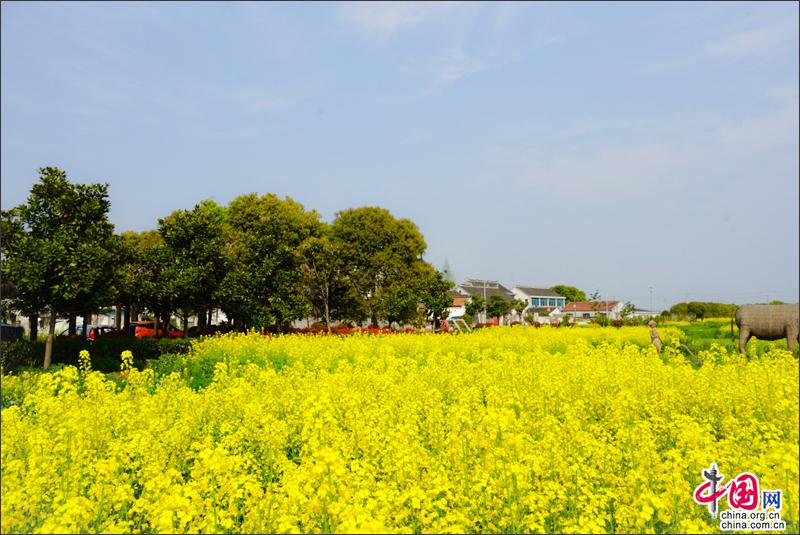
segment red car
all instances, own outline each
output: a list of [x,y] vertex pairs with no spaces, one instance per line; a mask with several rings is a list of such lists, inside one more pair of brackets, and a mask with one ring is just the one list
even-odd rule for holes
[[[136,338],[151,337],[155,337],[155,326],[153,321],[140,321],[136,322],[132,322],[131,325],[136,327],[134,334]],[[159,336],[165,336],[169,338],[183,338],[183,332],[170,325],[168,329],[165,329],[163,325],[159,325]]]

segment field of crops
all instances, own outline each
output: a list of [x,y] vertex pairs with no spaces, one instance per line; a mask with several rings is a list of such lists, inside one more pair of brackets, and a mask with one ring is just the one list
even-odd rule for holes
[[759,476],[763,488],[784,490],[782,514],[790,533],[798,528],[798,360],[784,349],[770,349],[748,361],[716,344],[690,362],[676,346],[681,330],[660,329],[666,348],[660,356],[650,345],[645,327],[552,329],[490,328],[466,335],[407,334],[387,336],[223,336],[199,342],[188,356],[162,357],[152,369],[128,371],[122,379],[70,366],[50,373],[27,373],[2,379],[2,532],[638,532],[715,532],[719,527],[691,497],[702,470],[715,461],[726,476],[748,471]]

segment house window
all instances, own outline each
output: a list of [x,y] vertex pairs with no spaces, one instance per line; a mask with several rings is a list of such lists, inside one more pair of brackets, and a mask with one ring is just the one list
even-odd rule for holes
[[590,318],[590,314],[588,313],[583,313],[582,316],[584,318]]
[[538,307],[539,305],[539,299],[535,297],[532,297],[531,300],[531,305],[534,307]]
[[552,298],[550,298],[549,301],[549,306],[554,307],[556,306],[556,299]]

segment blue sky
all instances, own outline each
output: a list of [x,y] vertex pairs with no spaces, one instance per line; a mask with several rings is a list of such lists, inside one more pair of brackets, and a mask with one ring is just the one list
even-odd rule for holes
[[649,308],[651,287],[659,310],[684,299],[745,303],[776,299],[798,301],[800,270],[798,224],[798,3],[792,3],[229,3],[87,3],[2,2],[1,207],[23,203],[40,166],[59,165],[74,182],[110,182],[111,218],[119,231],[154,229],[159,218],[209,197],[224,205],[239,194],[254,192],[290,196],[330,221],[338,210],[365,205],[382,206],[417,223],[429,243],[426,258],[440,268],[446,257],[457,278],[487,277],[508,285],[572,285]]

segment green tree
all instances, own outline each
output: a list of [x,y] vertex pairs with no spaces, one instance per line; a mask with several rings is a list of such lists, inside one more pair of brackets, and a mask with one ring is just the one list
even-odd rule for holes
[[574,286],[558,285],[550,288],[553,291],[561,296],[566,298],[566,303],[573,302],[582,302],[587,300],[586,294]]
[[337,243],[332,240],[329,234],[329,227],[323,223],[321,227],[321,236],[312,236],[306,239],[298,250],[304,278],[303,284],[312,307],[312,312],[323,319],[327,332],[331,332],[331,320],[340,316],[339,310],[347,307],[344,303],[346,296],[347,283],[344,271],[344,263]]
[[511,308],[517,312],[519,318],[521,319],[524,311],[528,306],[528,304],[526,301],[514,298],[511,303]]
[[624,305],[622,310],[621,311],[621,318],[626,318],[633,317],[633,315],[635,311],[636,310],[635,305],[628,301]]
[[179,210],[167,217],[159,220],[159,231],[164,240],[170,260],[162,281],[169,286],[168,292],[182,313],[184,330],[184,338],[188,336],[188,316],[193,313],[197,314],[199,325],[203,328],[208,311],[216,305],[219,283],[226,273],[225,243],[223,233],[225,210],[212,201],[206,200],[198,204],[191,210]]
[[49,335],[45,353],[44,368],[50,365],[56,318],[65,312],[78,309],[88,311],[97,309],[111,298],[117,243],[113,233],[113,227],[108,220],[108,184],[73,184],[68,181],[65,172],[53,166],[39,169],[40,179],[32,188],[26,203],[12,210],[7,225],[14,229],[13,241],[4,252],[3,276],[13,283],[18,292],[13,305],[18,309],[37,313],[46,307],[50,315]]
[[344,312],[348,319],[359,322],[369,319],[374,327],[382,320],[403,321],[416,315],[419,296],[415,290],[420,276],[425,270],[426,263],[421,258],[426,248],[424,238],[414,223],[406,219],[395,219],[388,210],[374,207],[363,207],[339,212],[331,226],[331,234],[343,256],[347,277],[350,308]]
[[235,198],[229,205],[225,235],[228,265],[228,270],[220,285],[220,306],[229,318],[234,318],[237,328],[251,327],[260,328],[285,326],[291,321],[307,317],[311,311],[311,304],[303,287],[304,277],[301,256],[296,253],[305,240],[313,236],[319,236],[321,231],[319,216],[316,211],[306,211],[302,205],[287,197],[283,200],[272,194],[263,195],[249,194]]
[[470,316],[474,318],[478,318],[480,314],[486,311],[486,301],[480,296],[471,296],[469,300],[465,306],[465,314]]
[[511,310],[511,303],[502,298],[500,295],[494,294],[489,297],[486,309],[488,317],[495,318],[501,318]]
[[[44,275],[37,270],[43,266],[35,264],[28,266],[34,270],[26,273],[20,273],[16,282],[9,277],[13,277],[12,270],[14,261],[19,264],[20,245],[25,237],[25,226],[19,215],[18,207],[10,210],[2,210],[2,232],[0,232],[0,270],[2,274],[2,294],[4,315],[8,309],[17,309],[29,318],[30,332],[30,340],[36,340],[38,335],[38,313],[46,309],[48,302],[48,289],[40,280]],[[11,265],[6,263],[12,261]]]
[[420,300],[425,307],[426,317],[432,320],[434,329],[438,328],[440,322],[447,314],[448,308],[452,302],[452,298],[448,292],[455,285],[452,281],[447,279],[445,273],[433,269],[432,271],[426,278],[421,279],[419,288]]
[[707,308],[705,303],[699,302],[689,302],[688,305],[688,312],[693,315],[698,319],[702,319],[706,316],[706,312]]

